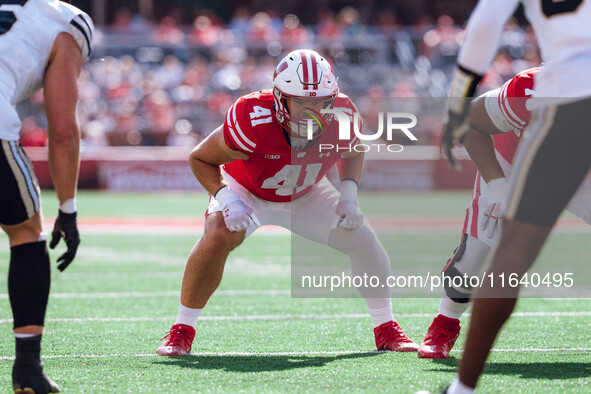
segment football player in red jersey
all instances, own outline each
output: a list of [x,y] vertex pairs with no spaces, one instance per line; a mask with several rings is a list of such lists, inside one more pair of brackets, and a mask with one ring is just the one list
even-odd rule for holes
[[[496,242],[498,224],[501,218],[502,206],[508,192],[507,178],[511,172],[513,159],[523,131],[530,119],[530,110],[527,103],[534,89],[534,77],[541,69],[537,67],[520,72],[501,87],[490,91],[472,101],[469,117],[469,122],[472,127],[466,136],[464,144],[479,172],[476,176],[473,197],[467,208],[462,234],[461,242],[453,256],[444,267],[444,273],[451,279],[455,277],[472,276],[479,274],[490,251]],[[460,317],[470,306],[471,288],[464,287],[446,286],[440,305],[439,313],[433,321],[424,340],[419,347],[418,356],[422,358],[447,358],[460,332]],[[591,224],[591,178],[588,178],[570,202],[566,209]]]
[[[224,265],[229,253],[260,226],[269,224],[282,226],[303,237],[329,246],[350,256],[352,275],[374,275],[385,279],[390,273],[388,256],[358,205],[357,193],[363,165],[363,154],[351,149],[359,140],[354,136],[348,140],[338,140],[338,123],[322,113],[322,109],[338,109],[352,114],[356,109],[347,96],[339,92],[336,78],[329,63],[313,50],[295,50],[281,60],[273,76],[273,89],[256,92],[239,98],[228,111],[224,124],[214,131],[191,152],[190,164],[197,179],[212,196],[206,214],[204,234],[189,255],[183,278],[178,317],[156,353],[166,356],[181,356],[189,354],[195,334],[195,326],[203,308],[221,281]],[[418,346],[410,340],[393,319],[389,288],[360,289],[373,320],[376,345],[379,350],[416,351]],[[324,176],[334,164],[337,168],[341,182],[339,193]],[[333,148],[320,150],[320,146]]]
[[[531,100],[532,118],[519,145],[514,161],[514,170],[510,178],[508,197],[504,202],[503,225],[500,230],[499,238],[486,261],[485,271],[492,277],[499,275],[512,275],[520,281],[534,262],[558,218],[584,180],[591,167],[591,136],[588,118],[591,111],[591,76],[588,71],[591,67],[591,2],[580,0],[548,1],[543,0],[479,0],[467,24],[465,38],[459,53],[448,102],[448,119],[441,135],[442,153],[451,165],[455,164],[450,150],[454,142],[462,142],[469,128],[466,117],[469,101],[496,54],[505,24],[521,3],[526,17],[535,32],[544,66],[535,77],[535,91]],[[473,393],[496,337],[514,309],[519,292],[519,286],[495,286],[489,282],[481,285],[474,294],[471,322],[457,378],[451,384],[448,393]]]

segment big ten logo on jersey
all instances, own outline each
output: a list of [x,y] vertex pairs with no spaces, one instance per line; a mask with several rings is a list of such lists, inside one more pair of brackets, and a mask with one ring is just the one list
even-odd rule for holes
[[261,124],[272,123],[272,114],[270,109],[259,106],[253,106],[253,112],[249,113],[252,127],[254,127]]

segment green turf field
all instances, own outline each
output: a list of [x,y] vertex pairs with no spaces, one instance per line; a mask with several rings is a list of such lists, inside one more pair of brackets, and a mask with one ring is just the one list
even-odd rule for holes
[[[290,236],[271,234],[255,234],[230,256],[220,290],[213,296],[199,323],[192,356],[174,359],[155,356],[155,350],[176,316],[182,273],[187,254],[199,236],[199,229],[185,234],[148,232],[82,232],[82,242],[77,259],[64,273],[52,270],[52,289],[43,344],[44,361],[48,374],[59,384],[63,392],[224,392],[349,391],[412,393],[421,390],[436,392],[452,381],[470,317],[461,320],[464,328],[451,358],[443,361],[421,360],[413,353],[375,353],[371,323],[361,298],[316,299],[290,297]],[[523,299],[497,343],[480,386],[481,392],[591,392],[591,299]],[[124,217],[128,219],[201,217],[207,201],[205,195],[179,194],[113,194],[84,192],[78,197],[81,216],[93,218]],[[362,195],[362,206],[371,218],[387,213],[392,219],[430,217],[461,219],[470,193],[440,193],[434,194]],[[409,267],[430,259],[443,263],[458,242],[458,230],[401,231],[379,234],[394,263]],[[13,352],[10,309],[6,292],[8,253],[6,236],[0,235],[0,337],[0,387],[8,392]],[[412,339],[420,343],[438,307],[439,298],[412,299],[398,298],[393,299],[394,316]],[[590,262],[589,231],[554,233],[541,258],[547,265],[565,259]],[[43,193],[45,214],[50,220],[57,208],[52,194]]]

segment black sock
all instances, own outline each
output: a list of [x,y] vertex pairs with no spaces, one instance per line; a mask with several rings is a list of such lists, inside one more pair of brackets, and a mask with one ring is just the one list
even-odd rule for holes
[[15,338],[16,342],[16,356],[15,363],[21,363],[40,362],[40,357],[41,343],[42,335],[36,335],[36,336],[24,338]]
[[14,320],[14,328],[30,325],[38,325],[43,326],[50,285],[50,261],[45,241],[17,245],[11,248],[10,265],[8,279],[8,289]]

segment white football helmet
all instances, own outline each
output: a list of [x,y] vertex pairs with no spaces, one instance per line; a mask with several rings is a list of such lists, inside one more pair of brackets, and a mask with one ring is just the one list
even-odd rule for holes
[[[313,128],[313,140],[316,140],[332,118],[330,114],[320,115],[320,108],[332,108],[338,95],[338,89],[337,80],[328,61],[315,51],[306,49],[292,51],[279,62],[273,77],[273,93],[277,120],[292,137],[310,140],[308,133],[310,121]],[[303,109],[294,113],[290,113],[290,108],[296,108]]]

